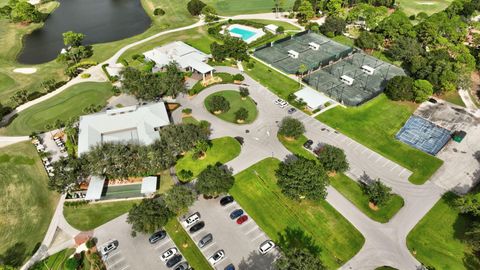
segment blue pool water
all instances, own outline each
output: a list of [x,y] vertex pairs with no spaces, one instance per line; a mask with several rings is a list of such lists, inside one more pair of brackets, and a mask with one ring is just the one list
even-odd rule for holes
[[241,28],[234,27],[229,30],[230,33],[232,33],[240,35],[244,41],[248,40],[250,38],[255,35],[255,32],[254,32]]

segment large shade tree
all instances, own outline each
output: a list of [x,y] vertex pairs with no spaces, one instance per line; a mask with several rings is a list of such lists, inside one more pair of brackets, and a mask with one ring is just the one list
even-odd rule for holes
[[309,270],[313,269],[318,270],[322,270],[326,269],[322,262],[317,255],[313,254],[306,249],[300,249],[294,248],[292,249],[282,250],[282,255],[279,259],[275,261],[275,266],[276,270]]
[[143,199],[139,204],[135,204],[131,209],[128,214],[127,219],[127,223],[132,224],[132,231],[136,232],[145,233],[153,233],[165,225],[171,217],[175,216],[166,206],[164,202],[159,199]]
[[315,150],[319,160],[325,170],[333,172],[339,172],[341,173],[347,171],[349,168],[349,164],[347,160],[346,156],[343,150],[331,145],[327,144]]
[[366,183],[364,183],[363,188],[364,193],[369,197],[369,200],[377,206],[381,206],[388,202],[392,195],[391,191],[393,190],[378,179],[376,180],[371,180]]
[[196,191],[192,188],[188,186],[184,185],[175,185],[165,194],[164,199],[165,204],[168,209],[175,213],[179,213],[185,210],[192,205],[195,201],[197,197]]
[[292,117],[286,117],[281,121],[278,133],[283,136],[285,137],[297,139],[298,138],[305,132],[305,128],[302,122],[299,121],[299,120]]
[[215,196],[223,193],[227,193],[234,184],[234,178],[231,171],[222,166],[210,165],[199,174],[195,187],[199,193],[209,196]]
[[303,198],[314,200],[322,199],[326,198],[327,192],[326,188],[329,182],[327,175],[322,165],[313,160],[298,156],[294,158],[280,163],[279,167],[276,171],[276,175],[278,180],[277,183],[284,194],[288,197],[297,200]]

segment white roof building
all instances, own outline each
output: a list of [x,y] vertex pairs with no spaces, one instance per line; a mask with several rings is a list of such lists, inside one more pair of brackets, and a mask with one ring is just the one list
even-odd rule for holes
[[96,176],[92,176],[89,182],[89,184],[88,189],[86,193],[85,200],[91,201],[100,199],[102,194],[105,182],[105,178],[103,177]]
[[210,56],[190,46],[185,43],[180,41],[176,41],[153,49],[144,53],[145,58],[156,63],[156,68],[161,68],[167,65],[171,62],[175,61],[182,69],[196,71],[204,75],[208,73],[213,73],[214,68],[207,64],[206,63],[210,57]]
[[158,129],[163,126],[169,125],[170,121],[164,103],[155,103],[142,106],[132,106],[116,109],[111,109],[104,112],[81,116],[79,127],[78,154],[80,155],[89,151],[91,147],[106,142],[126,142],[131,141],[146,145],[150,144],[160,137]]
[[307,87],[304,88],[294,93],[297,98],[298,99],[302,99],[310,110],[315,110],[321,108],[325,103],[330,101],[330,99],[324,95],[317,91],[311,88]]
[[270,25],[265,26],[265,30],[266,30],[274,34],[276,34],[278,29],[278,26],[273,24],[268,24]]
[[141,192],[143,194],[148,196],[156,192],[157,190],[157,177],[153,176],[148,176],[150,177],[145,177],[142,179]]

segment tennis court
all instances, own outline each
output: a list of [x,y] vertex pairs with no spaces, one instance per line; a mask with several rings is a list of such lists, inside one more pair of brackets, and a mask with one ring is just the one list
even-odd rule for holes
[[423,118],[416,116],[411,116],[409,119],[396,135],[397,139],[418,149],[432,155],[436,155],[448,142],[451,138],[451,131],[436,125],[433,123]]
[[105,186],[102,192],[102,195],[101,200],[118,199],[128,198],[143,197],[143,195],[141,192],[141,188],[142,184],[138,184],[119,185],[111,186]]

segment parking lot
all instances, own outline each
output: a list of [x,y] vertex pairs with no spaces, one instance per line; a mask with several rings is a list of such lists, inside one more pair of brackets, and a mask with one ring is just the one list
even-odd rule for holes
[[99,248],[109,241],[114,239],[119,241],[119,245],[117,249],[111,252],[105,260],[106,265],[108,270],[125,270],[129,269],[133,270],[154,269],[166,270],[171,268],[167,268],[164,262],[160,258],[161,254],[168,249],[176,246],[167,234],[166,238],[154,244],[150,244],[148,240],[150,235],[139,234],[135,237],[131,237],[131,225],[126,223],[126,215],[124,215],[103,225],[95,230],[94,235],[98,239],[97,246]]
[[[237,224],[235,220],[230,219],[229,214],[236,209],[241,208],[236,202],[231,203],[225,206],[221,206],[219,202],[220,198],[207,200],[200,198],[190,209],[189,214],[200,212],[201,220],[205,222],[205,227],[197,232],[189,234],[196,244],[203,237],[209,233],[213,234],[213,241],[208,245],[200,249],[207,260],[218,250],[225,250],[225,258],[215,265],[215,269],[222,270],[231,263],[238,269],[271,269],[274,260],[278,255],[276,248],[265,255],[261,255],[258,251],[260,244],[269,239],[263,231],[261,230],[250,216],[247,221],[240,225]],[[186,224],[181,220],[182,226]],[[189,215],[185,215],[184,218],[188,217]],[[187,232],[189,228],[186,228]]]

